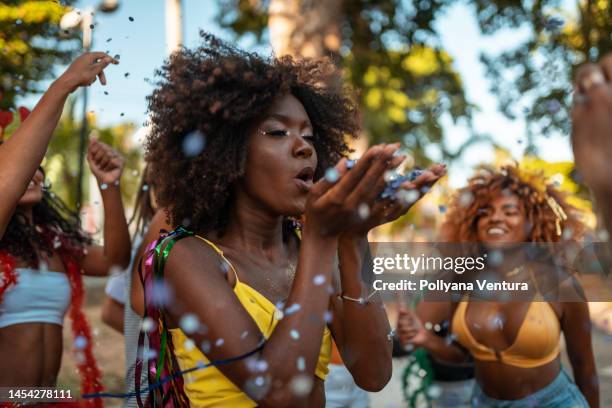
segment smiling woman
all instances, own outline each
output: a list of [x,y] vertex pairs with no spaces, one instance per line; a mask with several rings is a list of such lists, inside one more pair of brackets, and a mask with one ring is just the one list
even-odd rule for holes
[[[452,306],[451,328],[457,342],[447,342],[423,329],[418,319],[405,320],[400,331],[404,341],[425,347],[438,358],[456,362],[465,361],[467,351],[475,361],[476,377],[472,406],[501,407],[599,407],[598,382],[592,347],[589,316],[586,302],[566,302],[580,286],[570,272],[557,263],[560,256],[552,245],[547,246],[546,262],[539,265],[528,262],[521,243],[554,243],[572,237],[578,241],[585,228],[579,220],[577,211],[566,203],[561,193],[540,174],[527,173],[514,166],[506,166],[501,169],[483,168],[469,182],[468,186],[460,190],[452,203],[443,232],[445,241],[458,243],[477,242],[481,248],[494,249],[499,256],[487,258],[486,270],[502,284],[476,280],[476,286],[507,291],[528,289],[529,301],[478,301],[478,293],[470,292]],[[575,383],[569,378],[561,364],[560,334],[564,335]],[[558,280],[552,292],[541,285],[554,275]],[[553,299],[549,292],[558,293]]]

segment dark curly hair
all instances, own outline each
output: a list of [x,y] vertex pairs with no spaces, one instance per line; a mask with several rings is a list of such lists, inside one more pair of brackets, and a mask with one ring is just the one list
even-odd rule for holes
[[[352,92],[343,86],[339,71],[327,60],[296,60],[290,57],[273,58],[242,51],[205,32],[199,32],[203,42],[198,48],[178,50],[156,73],[158,80],[154,92],[147,98],[152,129],[146,144],[146,159],[151,164],[159,206],[168,209],[170,221],[175,226],[189,220],[189,228],[202,233],[216,231],[221,233],[228,222],[228,211],[232,201],[232,185],[244,175],[247,148],[247,132],[280,95],[293,94],[303,105],[314,127],[314,146],[319,159],[314,180],[321,177],[326,169],[350,152],[345,137],[356,137],[359,130],[358,112]],[[198,132],[205,137],[205,148],[195,157],[187,157],[183,151],[183,139],[194,132]]]
[[[498,170],[491,167],[482,167],[475,176],[470,179],[467,186],[459,190],[451,203],[445,222],[442,227],[442,240],[446,242],[460,242],[465,243],[477,241],[477,223],[480,216],[480,210],[490,202],[494,195],[504,192],[509,192],[517,196],[524,207],[526,219],[529,224],[528,242],[544,242],[549,243],[561,241],[562,237],[559,232],[570,229],[572,240],[577,240],[587,231],[584,225],[579,219],[579,213],[577,209],[568,204],[561,192],[552,185],[547,183],[542,175],[532,174],[530,181],[521,176],[521,172],[516,165],[507,165]],[[566,218],[562,219],[555,212],[555,203],[561,208]],[[553,200],[552,207],[549,199]]]
[[154,192],[155,184],[151,176],[151,171],[148,162],[144,169],[138,188],[138,192],[135,199],[134,206],[134,211],[127,225],[134,225],[136,234],[144,235],[148,226],[148,225],[155,214],[156,208],[153,204],[151,197],[151,191]]
[[[6,252],[15,258],[25,262],[30,266],[37,268],[39,264],[38,253],[43,252],[51,256],[59,243],[68,247],[63,249],[75,255],[82,255],[83,248],[92,243],[91,238],[81,230],[79,216],[69,209],[61,199],[45,188],[43,192],[43,197],[41,201],[33,206],[33,225],[17,211],[13,215],[0,242],[0,252]],[[43,169],[38,168],[44,173]]]

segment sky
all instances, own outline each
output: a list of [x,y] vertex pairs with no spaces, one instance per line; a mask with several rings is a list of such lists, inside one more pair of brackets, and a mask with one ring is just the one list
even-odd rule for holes
[[[131,120],[139,128],[146,119],[146,97],[154,88],[146,79],[154,80],[154,70],[161,65],[166,56],[164,0],[120,1],[120,8],[112,14],[96,13],[93,34],[93,49],[120,56],[120,65],[107,68],[106,73],[108,84],[105,88],[97,83],[90,87],[88,111],[95,111],[99,125],[110,125]],[[468,100],[477,104],[479,108],[474,117],[474,126],[478,132],[491,134],[498,143],[509,150],[515,158],[521,158],[524,146],[518,141],[523,139],[525,124],[520,120],[508,120],[497,109],[497,99],[488,90],[489,84],[478,56],[482,51],[496,52],[514,45],[524,32],[507,30],[490,37],[484,37],[479,34],[475,17],[464,3],[455,3],[437,23],[443,47],[454,59],[454,66],[461,75]],[[216,2],[211,0],[183,0],[183,35],[185,47],[196,46],[199,40],[199,30],[203,29],[227,40],[232,38],[230,34],[221,30],[214,21]],[[493,158],[493,149],[487,145],[476,145],[466,150],[462,158],[449,168],[450,183],[454,186],[463,185],[475,165]],[[539,141],[540,157],[550,161],[563,161],[572,159],[568,136],[562,135]],[[457,147],[469,136],[465,125],[453,125],[450,120],[445,120],[444,125],[449,147]],[[99,0],[81,0],[76,3],[76,7],[84,9],[98,5]],[[267,46],[254,48],[252,42],[242,42],[240,46],[268,54],[271,49]],[[24,101],[24,105],[34,105],[40,96],[31,96]],[[57,67],[57,74],[61,73],[64,67]]]

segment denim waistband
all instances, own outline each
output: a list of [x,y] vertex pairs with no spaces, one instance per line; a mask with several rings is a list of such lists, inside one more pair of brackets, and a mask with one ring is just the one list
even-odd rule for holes
[[512,408],[535,407],[545,406],[551,404],[550,406],[557,406],[554,401],[563,401],[564,406],[580,408],[588,406],[584,397],[563,368],[562,368],[556,378],[549,384],[540,390],[521,399],[515,400],[499,400],[491,398],[485,395],[477,382],[474,389],[473,406],[477,407],[498,408]]

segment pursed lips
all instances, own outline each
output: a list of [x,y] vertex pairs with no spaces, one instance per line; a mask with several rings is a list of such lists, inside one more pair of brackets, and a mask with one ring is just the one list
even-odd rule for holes
[[299,188],[303,190],[308,191],[312,187],[313,183],[314,173],[314,169],[311,167],[305,167],[298,172],[294,178],[295,181]]

